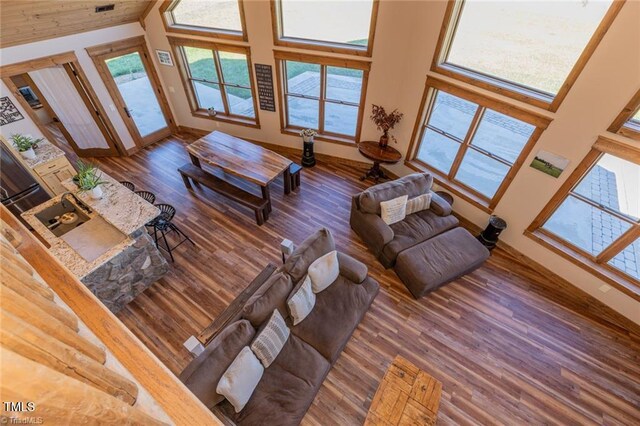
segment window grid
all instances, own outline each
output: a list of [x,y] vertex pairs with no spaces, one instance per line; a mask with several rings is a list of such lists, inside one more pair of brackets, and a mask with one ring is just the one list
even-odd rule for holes
[[161,6],[159,10],[164,24],[167,31],[171,32],[205,36],[210,37],[242,41],[248,41],[244,16],[243,0],[237,0],[238,14],[241,29],[228,29],[182,22],[179,22],[173,11],[178,7],[180,0],[174,0],[172,1],[165,1]]
[[[464,140],[446,132],[430,124],[430,120],[435,104],[436,96],[440,89],[433,89],[430,98],[429,109],[422,126],[422,130],[418,139],[419,143],[422,143],[425,131],[428,129],[440,134],[460,144],[455,158],[449,171],[444,173],[449,180],[459,185],[476,196],[488,202],[492,201],[505,183],[506,177],[501,182],[493,196],[489,197],[470,187],[457,179],[456,177],[463,159],[469,149],[473,150],[483,155],[499,162],[507,166],[510,171],[514,164],[480,147],[473,145],[473,140],[487,108],[481,105],[477,105],[474,117],[470,124]],[[425,162],[424,160],[418,159],[429,168],[439,170]]]
[[219,53],[217,50],[207,49],[211,51],[219,81],[218,82],[201,78],[193,77],[186,54],[183,47],[180,47],[181,54],[188,74],[188,79],[199,109],[207,109],[206,107],[201,105],[198,93],[195,87],[195,83],[198,82],[214,84],[220,88],[221,96],[224,108],[224,115],[232,117],[236,117],[253,119],[256,117],[245,116],[232,113],[229,106],[229,102],[227,96],[227,87],[232,87],[252,90],[251,86],[247,86],[230,83],[225,83],[224,75],[220,60]]
[[353,135],[349,135],[325,131],[324,114],[325,116],[325,105],[328,103],[340,105],[345,105],[360,108],[360,103],[356,103],[327,98],[326,93],[327,70],[330,65],[316,64],[320,66],[320,93],[318,97],[293,93],[289,91],[288,83],[287,60],[282,60],[283,67],[284,93],[286,112],[287,127],[298,129],[302,129],[302,127],[295,125],[289,123],[289,104],[287,100],[290,97],[295,97],[303,99],[314,100],[319,102],[319,107],[318,128],[317,130],[319,135],[325,135],[341,137],[353,138]]

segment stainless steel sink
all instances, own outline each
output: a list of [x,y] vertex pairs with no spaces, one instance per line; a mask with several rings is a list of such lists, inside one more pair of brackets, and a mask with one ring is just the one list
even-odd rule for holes
[[55,236],[59,237],[87,222],[92,219],[87,214],[74,204],[66,200],[63,200],[58,203],[51,206],[36,214],[35,217],[49,229]]

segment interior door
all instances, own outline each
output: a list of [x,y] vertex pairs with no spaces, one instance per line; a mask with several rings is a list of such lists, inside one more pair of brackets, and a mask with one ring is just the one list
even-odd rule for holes
[[138,45],[109,52],[98,57],[99,63],[102,69],[102,76],[119,108],[119,111],[136,142],[140,148],[169,136],[171,132],[172,122],[170,112],[161,90],[160,85],[148,57],[144,46]]

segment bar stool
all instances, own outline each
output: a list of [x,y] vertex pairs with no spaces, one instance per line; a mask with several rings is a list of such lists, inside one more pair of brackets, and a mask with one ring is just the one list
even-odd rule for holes
[[135,191],[135,194],[139,196],[149,203],[154,204],[156,199],[156,195],[151,192],[147,191]]
[[[174,258],[171,252],[187,240],[192,244],[196,245],[191,239],[174,224],[173,225],[172,220],[175,215],[176,211],[173,206],[166,204],[157,204],[156,206],[161,212],[159,216],[150,223],[153,228],[155,244],[158,249],[161,249],[169,253],[172,262],[174,262]],[[172,230],[182,237],[182,240],[174,246],[170,246],[166,237]],[[164,242],[165,247],[161,247],[159,243],[160,237]]]
[[124,186],[128,189],[133,192],[135,192],[135,186],[132,182],[126,181],[120,181],[120,184]]

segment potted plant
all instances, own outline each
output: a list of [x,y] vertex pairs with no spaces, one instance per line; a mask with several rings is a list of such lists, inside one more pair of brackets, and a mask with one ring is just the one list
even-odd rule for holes
[[30,159],[35,159],[36,155],[34,149],[43,139],[33,139],[30,135],[12,134],[11,137],[14,146],[20,153],[23,158]]
[[89,163],[85,163],[78,159],[77,165],[78,173],[73,179],[76,183],[80,190],[80,192],[90,192],[91,198],[96,199],[102,198],[103,192],[100,185],[107,183],[106,181],[101,180],[101,175],[95,165]]
[[389,137],[395,142],[398,143],[394,136],[389,135],[389,131],[393,129],[397,123],[399,123],[403,117],[403,113],[401,113],[395,108],[391,113],[387,113],[384,107],[378,105],[372,104],[372,113],[370,117],[372,121],[376,124],[378,130],[383,131],[383,135],[380,137],[379,144],[381,148],[385,148],[388,145]]
[[307,128],[300,131],[300,135],[302,136],[304,142],[313,142],[313,138],[318,134],[315,130]]

